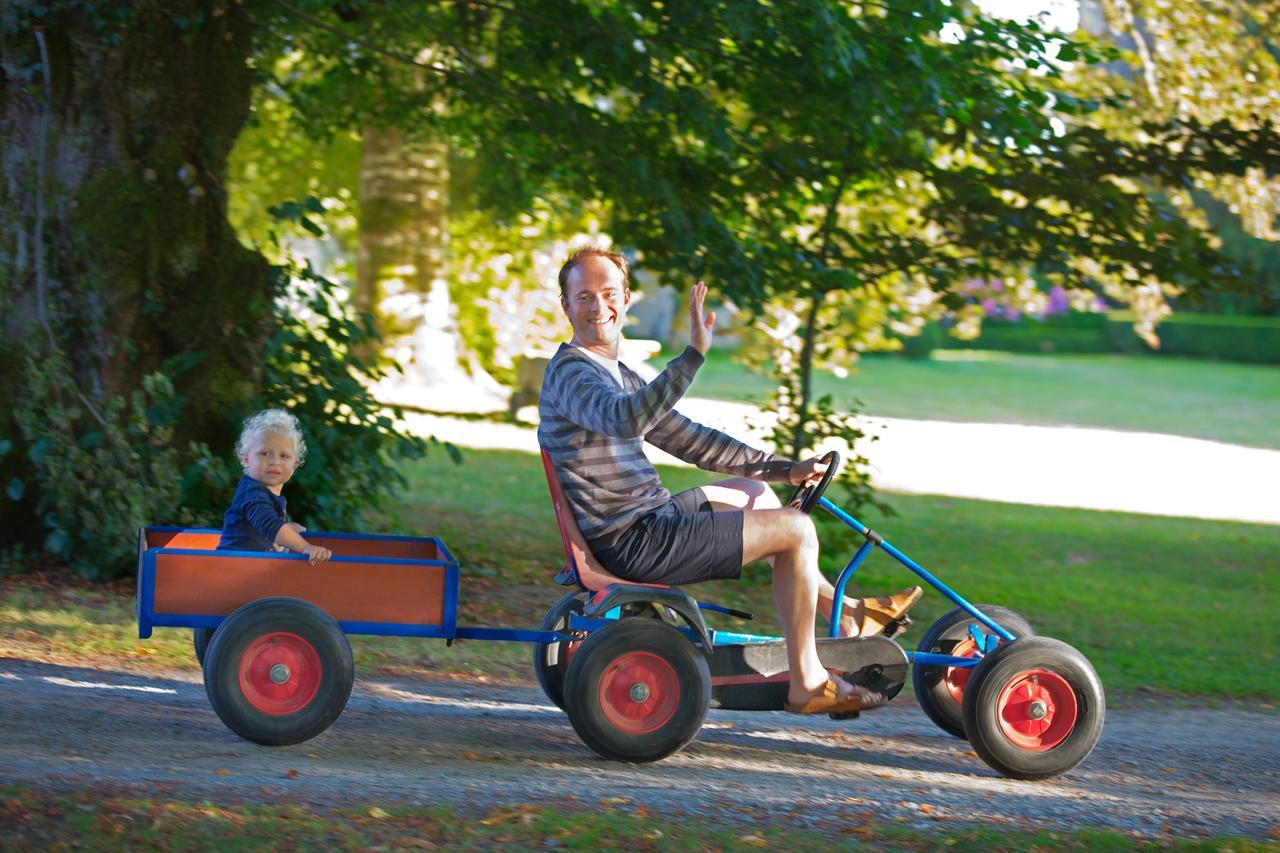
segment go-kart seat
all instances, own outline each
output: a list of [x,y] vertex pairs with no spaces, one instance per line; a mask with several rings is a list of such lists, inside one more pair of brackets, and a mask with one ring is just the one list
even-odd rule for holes
[[591,552],[562,491],[554,466],[548,453],[542,449],[542,460],[567,560],[566,566],[556,575],[556,583],[563,585],[577,585],[591,592],[600,592],[613,585],[638,586],[665,589],[670,588],[663,584],[648,584],[625,580],[612,575],[599,563]]

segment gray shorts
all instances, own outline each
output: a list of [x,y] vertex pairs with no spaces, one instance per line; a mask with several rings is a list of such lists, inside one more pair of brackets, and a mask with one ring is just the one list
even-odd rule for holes
[[610,545],[592,551],[600,562],[608,571],[622,579],[645,583],[680,585],[720,579],[738,579],[742,570],[744,513],[740,510],[715,512],[702,489],[696,488],[674,495],[669,502],[641,516]]

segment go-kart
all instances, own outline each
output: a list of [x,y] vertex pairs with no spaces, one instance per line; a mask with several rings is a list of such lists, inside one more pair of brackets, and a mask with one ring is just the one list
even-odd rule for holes
[[[709,708],[768,711],[784,708],[788,675],[783,638],[709,628],[704,613],[749,620],[750,614],[692,598],[681,589],[623,581],[605,572],[589,553],[545,452],[542,457],[568,562],[556,581],[577,587],[551,607],[536,630],[458,625],[459,565],[440,538],[308,532],[308,540],[331,549],[333,559],[312,567],[303,555],[216,550],[220,530],[149,527],[140,531],[136,611],[141,639],[160,626],[191,628],[208,698],[218,716],[235,734],[264,745],[293,745],[321,734],[342,714],[353,684],[354,668],[348,633],[533,643],[535,673],[548,699],[564,710],[581,739],[601,756],[632,762],[658,761],[696,738]],[[958,606],[928,628],[916,651],[906,651],[890,637],[843,638],[833,635],[817,640],[821,661],[846,679],[892,698],[900,692],[910,671],[920,706],[946,732],[969,740],[977,754],[1004,776],[1037,780],[1065,772],[1085,759],[1100,737],[1105,712],[1103,688],[1088,659],[1066,643],[1036,635],[1024,619],[1004,608],[970,603],[822,495],[838,468],[839,456],[830,453],[822,482],[799,490],[790,503],[807,513],[819,506],[849,526],[865,540],[837,580],[831,626],[839,626],[844,589],[870,551],[880,547]]]
[[[819,656],[828,669],[842,672],[846,680],[893,698],[902,690],[910,670],[918,703],[933,722],[950,734],[969,740],[976,753],[1001,774],[1020,779],[1044,779],[1064,772],[1084,761],[1099,740],[1105,713],[1104,689],[1092,665],[1079,651],[1056,639],[1038,636],[1021,616],[1000,606],[971,604],[924,568],[823,496],[841,463],[838,453],[828,453],[826,473],[818,484],[799,488],[787,504],[807,513],[819,506],[858,533],[865,540],[837,579],[828,638],[818,640]],[[543,452],[544,466],[568,560],[556,582],[580,587],[562,598],[544,617],[540,629],[570,637],[535,644],[535,671],[547,697],[564,710],[583,741],[602,756],[630,761],[656,761],[682,748],[697,735],[708,709],[783,710],[788,684],[787,661],[783,639],[707,628],[703,614],[711,611],[749,619],[750,614],[695,600],[678,589],[627,582],[610,575],[592,557],[564,499],[550,458]],[[906,651],[890,637],[903,625],[892,625],[881,635],[864,638],[838,638],[844,591],[855,572],[874,548],[880,548],[958,606],[930,625],[915,651]]]

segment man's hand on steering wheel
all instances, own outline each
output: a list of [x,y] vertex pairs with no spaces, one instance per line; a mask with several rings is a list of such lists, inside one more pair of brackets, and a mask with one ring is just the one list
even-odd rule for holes
[[809,459],[795,463],[792,467],[788,478],[791,485],[798,486],[813,486],[820,482],[829,465],[822,457],[816,456]]

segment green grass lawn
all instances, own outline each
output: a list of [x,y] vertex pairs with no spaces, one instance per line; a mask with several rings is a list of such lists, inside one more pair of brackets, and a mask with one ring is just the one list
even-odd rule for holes
[[[1038,507],[928,496],[890,495],[899,516],[888,520],[871,513],[860,519],[884,533],[892,543],[975,602],[999,603],[1021,612],[1042,632],[1078,646],[1093,661],[1114,700],[1148,691],[1273,702],[1280,698],[1276,612],[1280,611],[1280,527]],[[516,451],[467,451],[460,467],[438,452],[409,472],[412,487],[392,528],[442,537],[462,562],[461,623],[535,628],[544,610],[564,592],[550,581],[564,561],[538,457]],[[160,628],[150,641],[137,640],[129,584],[111,587],[52,584],[17,575],[0,584],[0,655],[59,661],[83,660],[154,668],[193,667],[189,632]],[[359,669],[469,674],[500,678],[531,678],[527,644],[461,641],[450,648],[435,640],[355,637],[353,643]],[[743,582],[705,584],[697,589],[702,598],[757,612],[754,624],[718,617],[721,627],[776,632],[766,566],[748,567]],[[883,553],[874,554],[850,587],[854,594],[879,594],[911,584],[915,577]],[[856,548],[850,531],[824,515],[820,519],[824,569],[833,577]],[[912,648],[930,622],[950,607],[943,597],[929,590],[903,643]],[[708,476],[688,469],[663,469],[664,480],[676,490],[705,482]]]
[[[846,379],[822,372],[815,379],[816,395],[831,394],[838,408],[858,398],[867,414],[914,419],[1080,426],[1165,433],[1266,448],[1280,448],[1280,371],[1277,367],[1155,356],[1097,355],[1036,355],[964,350],[942,350],[929,360],[912,360],[891,356],[864,357]],[[713,349],[690,391],[691,395],[738,401],[760,401],[772,390],[772,382],[731,362],[728,349]]]

